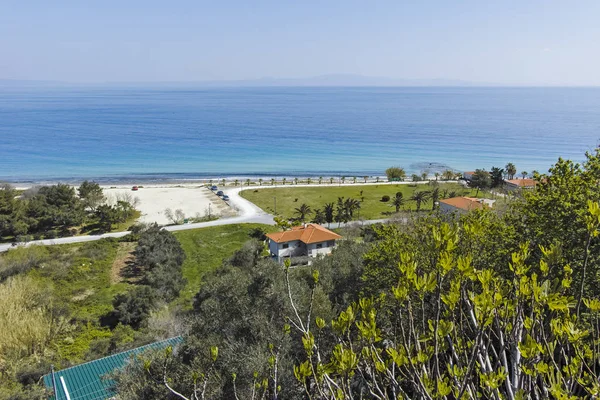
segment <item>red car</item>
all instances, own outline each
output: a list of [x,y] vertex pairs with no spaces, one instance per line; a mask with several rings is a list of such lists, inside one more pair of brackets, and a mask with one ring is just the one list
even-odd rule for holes
[[137,191],[138,190],[138,186],[133,186],[132,189],[132,191]]

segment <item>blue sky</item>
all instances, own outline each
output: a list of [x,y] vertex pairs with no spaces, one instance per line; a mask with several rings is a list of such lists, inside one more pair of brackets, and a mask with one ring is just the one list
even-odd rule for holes
[[522,85],[600,85],[600,0],[456,1],[355,1],[351,0],[205,1],[104,0],[94,1],[0,0],[0,79],[24,79],[81,82],[109,82],[190,81],[304,77],[326,74],[356,74],[412,79],[454,79]]

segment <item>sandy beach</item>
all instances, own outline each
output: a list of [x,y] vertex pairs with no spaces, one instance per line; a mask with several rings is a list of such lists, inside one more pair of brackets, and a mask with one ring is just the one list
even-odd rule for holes
[[155,222],[161,225],[166,225],[172,223],[165,214],[165,209],[170,209],[174,212],[179,209],[184,213],[186,218],[201,217],[208,215],[209,209],[212,216],[226,217],[235,215],[235,211],[227,204],[207,188],[194,185],[184,186],[155,185],[145,186],[136,191],[132,191],[130,186],[102,187],[109,202],[115,202],[119,199],[125,198],[134,202],[135,206],[142,214],[139,221],[145,223],[151,223]]

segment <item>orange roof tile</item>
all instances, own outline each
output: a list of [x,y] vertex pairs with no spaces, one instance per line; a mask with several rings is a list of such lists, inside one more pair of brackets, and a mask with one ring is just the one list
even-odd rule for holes
[[465,197],[455,197],[453,198],[440,200],[441,203],[444,203],[457,208],[469,211],[475,209],[480,209],[485,206],[475,198]]
[[536,186],[537,182],[533,179],[529,178],[524,178],[526,179],[516,179],[506,180],[505,182],[516,186],[523,187],[532,187]]
[[306,244],[317,243],[332,240],[340,239],[341,236],[317,224],[307,224],[306,227],[301,226],[292,228],[291,230],[267,234],[266,236],[270,239],[278,243],[282,243],[291,241],[300,240]]

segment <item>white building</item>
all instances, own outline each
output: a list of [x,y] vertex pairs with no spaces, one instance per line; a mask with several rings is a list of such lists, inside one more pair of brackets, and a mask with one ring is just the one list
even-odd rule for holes
[[330,254],[336,243],[341,236],[317,224],[307,224],[304,226],[294,227],[290,230],[268,234],[270,255],[280,263],[286,258],[307,257],[314,258],[320,255]]

